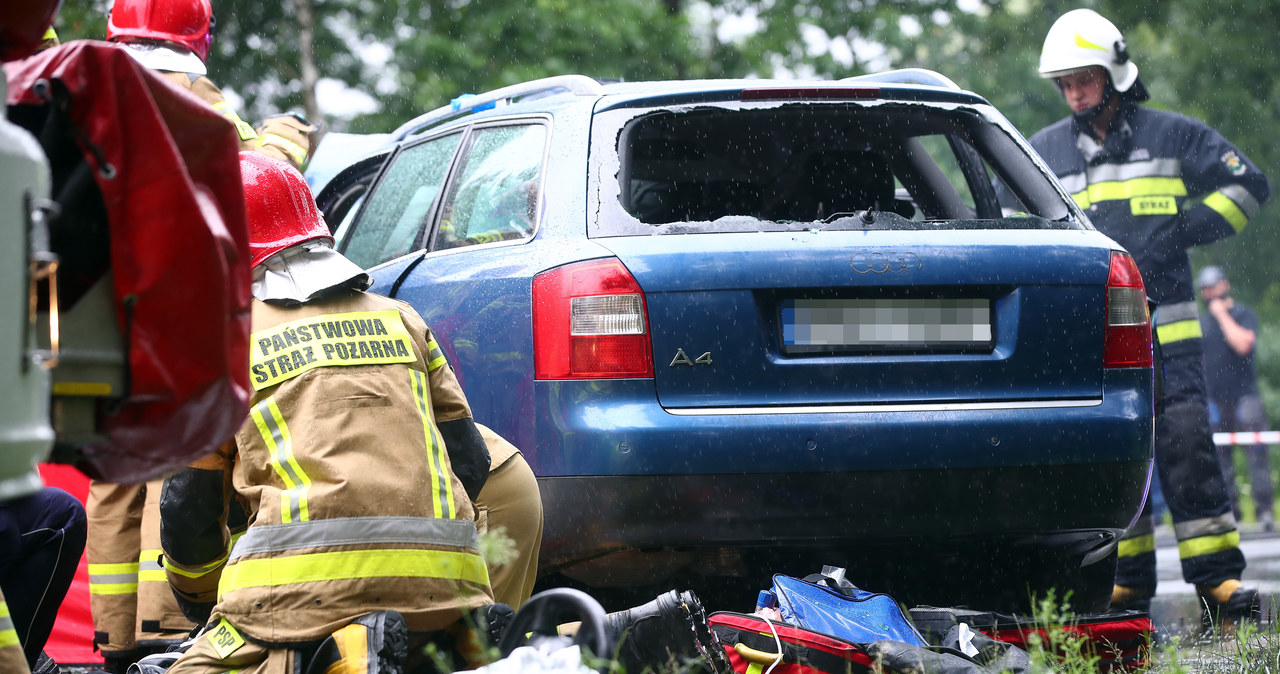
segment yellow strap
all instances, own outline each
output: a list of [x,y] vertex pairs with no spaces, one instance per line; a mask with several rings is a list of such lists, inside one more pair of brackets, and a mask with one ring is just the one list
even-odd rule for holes
[[1249,219],[1236,203],[1219,190],[1205,197],[1202,203],[1216,212],[1229,222],[1237,233],[1241,232],[1247,225]]
[[782,660],[781,654],[765,652],[751,648],[742,643],[734,644],[734,651],[741,657],[756,666],[765,665],[771,665]]
[[1174,342],[1203,337],[1201,325],[1198,320],[1184,320],[1162,325],[1156,327],[1157,340],[1163,346]]
[[1126,557],[1132,557],[1155,551],[1156,547],[1154,533],[1127,539],[1122,539],[1118,544],[1118,556],[1123,558]]
[[426,578],[467,582],[487,586],[489,578],[484,560],[477,554],[469,552],[411,549],[366,549],[244,559],[228,565],[221,578],[219,596],[247,588],[284,586],[327,581],[385,578]]
[[1195,557],[1208,555],[1239,548],[1239,533],[1237,529],[1224,534],[1200,537],[1179,541],[1178,545],[1180,558],[1184,560]]

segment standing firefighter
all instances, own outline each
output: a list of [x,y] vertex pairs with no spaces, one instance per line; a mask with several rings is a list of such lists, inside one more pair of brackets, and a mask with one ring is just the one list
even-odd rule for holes
[[[202,621],[210,611],[209,628],[170,670],[174,674],[238,671],[365,671],[363,658],[393,660],[404,648],[403,632],[407,625],[410,646],[459,631],[465,614],[492,603],[488,573],[478,550],[472,500],[486,481],[490,458],[457,381],[429,329],[408,305],[364,292],[371,280],[361,269],[331,249],[332,239],[301,175],[285,163],[253,153],[240,154],[249,226],[254,295],[251,340],[251,413],[231,446],[166,479],[161,500],[164,567],[189,616]],[[225,512],[232,498],[242,501],[252,523],[229,554]],[[324,669],[343,660],[354,669]]]
[[[122,485],[93,481],[87,505],[89,521],[88,562],[96,647],[101,648],[107,672],[124,672],[129,663],[148,653],[161,651],[185,638],[194,625],[185,619],[175,602],[159,562],[159,496],[161,480],[144,484]],[[314,126],[290,114],[269,118],[257,131],[242,120],[208,76],[205,64],[215,25],[209,0],[115,0],[108,19],[106,39],[120,44],[138,63],[197,95],[235,126],[242,150],[252,150],[287,161],[300,169],[311,153]]]
[[293,115],[280,115],[269,118],[256,130],[240,118],[219,89],[207,76],[206,60],[212,41],[215,23],[209,0],[115,0],[108,20],[106,40],[121,43],[139,63],[162,74],[167,80],[193,92],[208,103],[235,125],[240,138],[242,150],[254,150],[287,161],[301,170],[314,148],[313,136],[317,129],[303,118]]
[[[1110,21],[1087,8],[1066,13],[1053,24],[1045,40],[1039,66],[1040,76],[1054,80],[1074,114],[1038,132],[1030,141],[1098,228],[1133,253],[1151,299],[1157,302],[1155,329],[1164,368],[1164,395],[1156,426],[1155,464],[1172,515],[1185,581],[1195,584],[1209,617],[1234,620],[1258,614],[1258,592],[1240,585],[1245,560],[1238,546],[1239,537],[1209,429],[1202,357],[1202,342],[1187,247],[1213,242],[1241,231],[1270,194],[1268,182],[1248,158],[1208,125],[1183,116],[1138,105],[1149,97],[1119,31]],[[1154,525],[1147,504],[1141,517],[1119,543],[1119,566],[1112,601],[1114,606],[1147,606],[1156,589]]]

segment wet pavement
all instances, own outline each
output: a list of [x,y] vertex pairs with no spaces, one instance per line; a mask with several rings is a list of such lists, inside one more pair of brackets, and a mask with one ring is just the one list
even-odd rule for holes
[[[1176,542],[1169,527],[1161,526],[1157,531],[1157,556],[1158,582],[1157,594],[1152,603],[1151,616],[1158,635],[1165,636],[1193,634],[1200,627],[1199,606],[1194,587],[1182,580]],[[1258,588],[1262,596],[1261,605],[1264,623],[1274,623],[1280,595],[1280,533],[1264,532],[1258,525],[1241,525],[1241,548],[1248,564],[1243,578],[1245,585]]]

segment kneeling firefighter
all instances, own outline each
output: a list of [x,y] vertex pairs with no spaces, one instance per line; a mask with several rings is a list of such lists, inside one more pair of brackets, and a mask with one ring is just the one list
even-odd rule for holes
[[[160,505],[164,569],[186,614],[208,628],[168,671],[182,673],[306,671],[318,663],[321,671],[368,671],[399,659],[407,647],[412,659],[420,642],[453,643],[443,635],[468,639],[465,616],[493,602],[486,565],[478,550],[472,501],[486,481],[490,458],[459,384],[425,323],[407,304],[365,292],[371,279],[358,267],[332,249],[332,239],[301,174],[283,162],[243,151],[241,157],[253,269],[250,415],[230,445],[165,480]],[[250,526],[228,554],[227,509],[235,498],[249,515]],[[341,660],[351,669],[324,669]]]

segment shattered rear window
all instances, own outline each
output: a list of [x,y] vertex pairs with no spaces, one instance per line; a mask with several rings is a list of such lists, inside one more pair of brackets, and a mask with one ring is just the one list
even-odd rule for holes
[[630,112],[615,132],[617,159],[616,185],[601,175],[601,205],[616,203],[627,216],[596,227],[595,235],[795,229],[1077,228],[1062,197],[1008,133],[978,112],[965,107],[882,102],[869,105],[842,102],[836,104],[794,103],[760,107],[726,105]]

